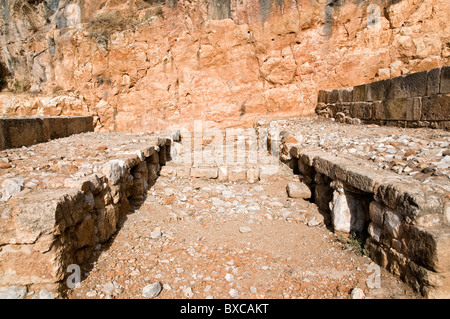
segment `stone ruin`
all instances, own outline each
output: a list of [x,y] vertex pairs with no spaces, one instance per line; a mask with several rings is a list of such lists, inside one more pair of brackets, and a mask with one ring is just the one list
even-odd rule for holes
[[[65,296],[68,266],[87,262],[95,250],[113,237],[123,216],[130,210],[130,201],[142,199],[160,175],[177,178],[198,178],[256,183],[265,176],[278,174],[280,162],[289,167],[307,189],[311,200],[321,210],[324,222],[336,232],[367,234],[366,244],[371,258],[427,298],[448,298],[450,294],[450,251],[449,126],[450,120],[448,48],[448,28],[441,30],[444,36],[433,36],[443,17],[438,14],[423,25],[427,38],[410,26],[430,14],[421,6],[408,0],[387,2],[381,11],[371,11],[359,1],[319,1],[304,8],[287,1],[259,1],[257,6],[250,1],[224,1],[217,7],[216,1],[196,2],[190,7],[182,1],[154,1],[159,10],[136,3],[138,22],[127,16],[123,22],[105,7],[97,21],[88,7],[97,5],[97,1],[85,1],[86,7],[66,3],[64,7],[45,1],[14,6],[14,1],[2,1],[1,42],[5,49],[0,60],[0,81],[6,75],[13,77],[7,86],[14,92],[0,95],[0,109],[4,117],[0,121],[0,293],[20,298],[29,290],[40,291],[39,296]],[[322,125],[335,125],[361,131],[395,126],[398,130],[408,128],[430,140],[436,137],[443,138],[437,152],[427,149],[422,152],[420,138],[402,140],[417,143],[417,150],[398,159],[396,146],[409,143],[384,139],[383,145],[370,151],[371,160],[358,155],[357,147],[340,154],[338,145],[323,146],[328,142],[321,136],[318,141],[304,140],[305,127],[320,131]],[[247,140],[244,129],[236,134],[245,138],[224,149],[211,148],[212,161],[197,163],[196,158],[205,156],[205,145],[195,145],[195,130],[180,131],[165,128],[190,122],[195,118],[214,121],[216,127],[243,126],[252,137]],[[178,14],[191,13],[185,28],[166,43],[158,32],[173,33],[169,21],[178,21]],[[374,24],[353,25],[347,22],[354,11],[371,14]],[[24,43],[41,27],[33,43],[40,54],[19,57]],[[314,107],[317,115],[312,121],[267,120],[268,116],[290,116],[313,115]],[[239,160],[240,150],[252,150],[260,154],[259,162],[246,157]],[[220,44],[233,51],[240,59],[228,60]],[[350,50],[343,55],[339,43],[345,36]],[[435,1],[439,12],[445,12],[449,2]],[[194,49],[195,37],[203,40],[202,34],[210,38]],[[274,31],[266,33],[252,27],[260,24]],[[231,164],[225,159],[231,152],[239,159]],[[369,38],[367,48],[361,51],[360,39]],[[416,165],[414,155],[420,152],[425,154]],[[112,23],[107,33],[98,25]],[[18,11],[19,6],[27,15],[5,13]],[[143,34],[157,40],[150,45]],[[122,26],[133,22],[133,32]],[[39,6],[37,11],[24,10],[33,5]],[[197,23],[202,26],[197,31],[189,28]],[[431,166],[421,167],[428,159]],[[50,19],[54,25],[44,28]],[[309,47],[314,57],[305,53]],[[324,48],[334,54],[323,54]]]

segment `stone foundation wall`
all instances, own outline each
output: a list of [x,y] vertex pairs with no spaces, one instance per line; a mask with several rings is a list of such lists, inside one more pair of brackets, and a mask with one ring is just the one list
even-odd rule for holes
[[446,129],[450,129],[450,66],[434,69],[352,87],[332,90],[320,90],[318,96],[318,103],[316,107],[316,113],[321,116],[332,117],[339,121],[349,123],[358,123],[357,119],[367,123],[373,123],[381,125],[391,125],[403,127],[426,127]]
[[67,271],[70,264],[82,265],[87,262],[99,245],[109,240],[118,229],[120,220],[130,209],[130,199],[139,199],[154,183],[161,166],[169,159],[171,139],[157,137],[155,143],[128,155],[118,155],[116,159],[103,163],[98,173],[82,177],[69,177],[64,180],[64,188],[21,191],[9,197],[7,201],[0,201],[0,279],[0,286],[14,286],[25,287],[30,291],[46,290],[55,294],[63,293],[67,286],[65,280],[71,273]]
[[0,149],[16,148],[44,142],[53,139],[65,137],[75,134],[92,131],[94,131],[93,120],[93,116],[78,116],[74,117],[27,117],[5,118],[0,118]]
[[450,249],[449,214],[450,202],[444,190],[397,176],[388,172],[375,171],[361,163],[357,163],[318,151],[301,150],[293,146],[290,150],[294,169],[302,176],[303,182],[309,186],[313,195],[312,199],[329,219],[335,231],[347,233],[353,232],[366,233],[368,237],[365,243],[371,258],[380,265],[396,275],[427,297],[448,298],[450,294]]

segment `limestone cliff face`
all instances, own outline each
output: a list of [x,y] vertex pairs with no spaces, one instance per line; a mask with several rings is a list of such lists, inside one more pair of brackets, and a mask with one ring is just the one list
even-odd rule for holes
[[[175,124],[189,126],[195,118],[212,121],[211,125],[222,126],[247,125],[257,117],[276,115],[298,116],[313,114],[318,90],[351,86],[442,66],[450,64],[450,1],[444,0],[165,0],[0,0],[0,77],[4,77],[10,90],[29,92],[21,95],[0,94],[0,113],[7,115],[28,115],[42,113],[42,108],[55,115],[45,103],[59,95],[64,102],[58,110],[59,114],[89,113],[98,117],[97,130],[133,131],[162,129]],[[76,99],[75,108],[71,107],[70,99]]]

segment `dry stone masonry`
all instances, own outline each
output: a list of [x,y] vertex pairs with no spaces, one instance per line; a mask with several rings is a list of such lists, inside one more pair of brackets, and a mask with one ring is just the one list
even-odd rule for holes
[[316,113],[321,116],[335,118],[338,122],[355,123],[374,123],[384,125],[391,125],[403,127],[426,127],[446,129],[450,129],[450,66],[420,72],[348,88],[329,90],[321,90],[318,95],[318,103],[316,107]]
[[93,133],[91,132],[15,150],[3,150],[1,158],[11,162],[8,167],[3,167],[0,179],[0,271],[0,286],[21,287],[30,290],[51,292],[55,297],[67,287],[64,281],[68,274],[67,269],[70,264],[81,264],[87,261],[93,252],[116,232],[118,222],[130,209],[129,199],[138,198],[155,182],[160,167],[169,159],[171,139],[163,136],[150,136],[146,134]]
[[15,148],[45,142],[52,139],[65,137],[84,132],[94,131],[93,116],[80,116],[40,117],[36,116],[34,117],[0,117],[0,150],[8,148]]
[[271,125],[290,132],[291,139],[290,143],[282,140],[281,151],[281,159],[290,164],[293,169],[311,189],[313,200],[325,214],[330,225],[335,231],[347,233],[367,233],[367,247],[372,258],[379,264],[400,277],[421,293],[429,297],[447,298],[449,294],[449,257],[450,237],[449,224],[450,190],[448,180],[450,176],[448,155],[450,136],[444,130],[436,134],[424,129],[401,130],[375,126],[365,127],[359,126],[357,131],[353,130],[354,125],[345,125],[334,123],[329,120],[280,121]]

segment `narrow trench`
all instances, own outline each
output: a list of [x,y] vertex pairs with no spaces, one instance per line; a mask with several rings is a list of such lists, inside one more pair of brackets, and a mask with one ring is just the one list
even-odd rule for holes
[[[260,180],[255,183],[220,181],[213,179],[168,177],[159,175],[143,196],[129,196],[131,211],[122,218],[114,235],[108,240],[83,269],[81,287],[68,291],[68,298],[74,299],[83,298],[117,299],[126,298],[148,298],[142,291],[152,283],[161,283],[161,290],[154,298],[249,298],[253,299],[276,298],[350,298],[351,291],[357,287],[365,291],[368,298],[385,298],[393,296],[404,298],[415,298],[414,293],[400,281],[381,269],[384,286],[380,289],[367,288],[368,274],[365,270],[373,263],[367,256],[359,255],[355,246],[351,247],[343,237],[333,232],[329,203],[332,199],[334,190],[326,184],[332,181],[312,171],[307,176],[298,166],[281,164],[282,169],[279,173]],[[287,197],[285,185],[291,181],[304,181],[311,189],[311,198],[305,200]],[[308,219],[319,215],[323,216],[323,225],[307,226]],[[364,202],[371,200],[364,194],[349,194]],[[161,166],[169,164],[172,159],[168,156],[159,160]],[[367,228],[365,223],[362,230],[356,238],[363,238]],[[131,174],[136,176],[137,171],[134,167]],[[160,235],[152,236],[157,229]]]

